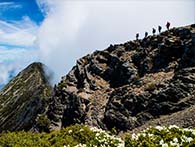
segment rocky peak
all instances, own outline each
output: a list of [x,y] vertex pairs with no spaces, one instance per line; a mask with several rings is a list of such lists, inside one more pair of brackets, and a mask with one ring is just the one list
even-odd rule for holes
[[48,79],[44,71],[45,66],[41,63],[33,63],[26,68],[22,71],[5,86],[0,93],[0,131],[11,130],[11,131],[16,130],[23,130],[21,129],[27,130],[31,129],[36,118],[38,114],[44,111],[45,111],[46,103],[48,99],[51,95],[52,90],[50,85],[49,84]]
[[[123,44],[111,45],[106,49],[101,51],[97,51],[78,60],[77,63],[67,75],[63,77],[61,81],[54,89],[55,94],[50,101],[48,110],[46,114],[51,123],[50,129],[59,129],[75,123],[80,123],[98,127],[105,129],[110,129],[114,127],[119,130],[131,130],[135,128],[140,127],[147,122],[159,119],[163,116],[175,114],[188,109],[195,104],[194,92],[195,82],[195,25],[190,25],[190,26],[175,28],[157,35],[149,36],[140,40],[129,41]],[[183,122],[178,119],[174,121],[180,121],[179,125],[185,127]],[[193,127],[195,123],[193,120],[193,123],[187,124]],[[169,123],[168,119],[165,123]]]

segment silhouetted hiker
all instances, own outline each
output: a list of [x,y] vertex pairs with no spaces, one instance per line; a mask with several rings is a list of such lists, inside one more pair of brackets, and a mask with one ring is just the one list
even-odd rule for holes
[[153,36],[156,32],[156,29],[153,28],[152,30]]
[[136,39],[137,41],[139,37],[139,33],[137,33],[136,35]]
[[148,32],[145,32],[145,39],[148,35]]
[[169,31],[170,26],[170,22],[167,22],[166,27]]
[[54,88],[54,92],[58,91],[57,90],[57,87],[55,83]]
[[158,30],[160,34],[161,33],[162,27],[160,26],[158,26]]

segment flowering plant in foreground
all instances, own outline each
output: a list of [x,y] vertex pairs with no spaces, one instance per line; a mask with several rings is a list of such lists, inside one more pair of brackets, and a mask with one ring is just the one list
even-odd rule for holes
[[[125,142],[120,138],[115,135],[110,134],[109,132],[101,129],[95,128],[97,127],[92,127],[84,126],[84,129],[80,129],[79,131],[81,132],[85,132],[87,128],[89,129],[88,132],[92,132],[90,134],[91,138],[93,135],[93,139],[92,137],[88,142],[81,142],[73,147],[111,147],[109,146],[114,147],[123,147],[125,146]],[[69,145],[64,145],[64,147],[72,147]],[[72,132],[69,134],[73,133],[73,130],[69,130],[68,132]]]
[[93,127],[89,127],[90,131],[91,131],[96,134],[94,136],[90,143],[80,143],[75,146],[76,147],[126,147],[176,147],[182,147],[180,146],[187,147],[194,147],[195,145],[195,129],[181,128],[175,125],[171,125],[167,127],[163,126],[150,127],[137,134],[125,134],[122,140],[121,138],[112,135],[106,131]]
[[171,125],[168,127],[157,126],[155,127],[150,127],[143,131],[137,134],[135,134],[127,135],[125,141],[125,146],[130,147],[153,147],[182,147],[180,146],[187,147],[185,146],[191,147],[195,146],[195,129],[181,128],[175,125]]
[[53,131],[49,133],[35,133],[22,131],[16,132],[4,132],[0,133],[0,147],[43,147],[41,146],[48,147],[182,147],[195,147],[195,129],[182,128],[176,127],[178,126],[173,125],[166,127],[162,126],[150,127],[136,134],[131,134],[127,133],[121,138],[117,136],[112,134],[111,132],[100,129],[94,127],[90,127],[85,125],[78,125],[76,124],[62,129],[59,131]]

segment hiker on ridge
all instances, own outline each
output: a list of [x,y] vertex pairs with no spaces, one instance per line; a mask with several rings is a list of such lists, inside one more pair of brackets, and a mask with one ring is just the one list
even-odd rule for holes
[[167,22],[166,27],[168,31],[170,27],[170,22]]
[[148,35],[148,32],[145,32],[145,39]]
[[158,30],[160,34],[161,33],[162,27],[160,26],[158,26]]
[[136,39],[137,41],[139,37],[139,33],[137,33],[136,35]]
[[153,28],[152,31],[153,35],[155,35],[156,31],[157,30]]

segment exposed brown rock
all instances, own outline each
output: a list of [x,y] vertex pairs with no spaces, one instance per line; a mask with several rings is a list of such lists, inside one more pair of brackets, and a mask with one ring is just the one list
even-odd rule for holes
[[[174,28],[159,35],[149,36],[142,40],[130,41],[123,44],[113,45],[102,51],[97,51],[78,60],[76,65],[72,69],[61,81],[57,86],[55,90],[55,94],[51,100],[49,106],[47,113],[48,117],[51,121],[50,129],[59,129],[75,123],[80,123],[94,126],[106,129],[110,129],[114,127],[119,130],[132,130],[148,123],[151,125],[157,124],[151,122],[161,122],[162,118],[166,118],[163,123],[166,124],[181,122],[180,120],[185,121],[186,114],[189,113],[192,115],[191,107],[195,105],[195,45],[195,30],[194,25],[184,27]],[[186,127],[195,126],[194,121],[190,121],[186,118],[188,122],[181,123]]]
[[78,60],[76,65],[72,69],[53,89],[54,93],[51,97],[52,91],[46,76],[41,63],[34,63],[17,75],[0,93],[0,131],[7,130],[21,130],[46,131],[60,129],[64,127],[78,123],[98,127],[104,129],[110,129],[115,128],[119,131],[138,131],[150,125],[166,125],[175,124],[182,127],[195,127],[194,116],[195,96],[195,25],[176,28],[163,32],[159,35],[148,36],[141,40],[130,41],[123,44],[111,45],[106,49],[102,51],[97,51]]

